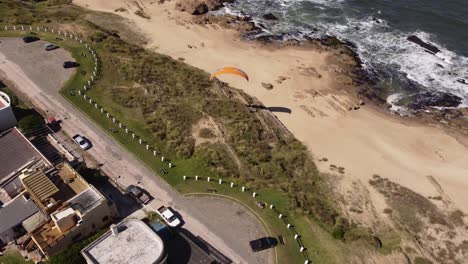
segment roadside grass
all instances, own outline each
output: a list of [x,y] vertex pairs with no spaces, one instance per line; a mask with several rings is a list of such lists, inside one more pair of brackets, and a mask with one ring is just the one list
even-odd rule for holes
[[34,262],[30,260],[25,260],[24,258],[18,251],[14,250],[9,250],[2,256],[0,256],[0,264],[29,264]]

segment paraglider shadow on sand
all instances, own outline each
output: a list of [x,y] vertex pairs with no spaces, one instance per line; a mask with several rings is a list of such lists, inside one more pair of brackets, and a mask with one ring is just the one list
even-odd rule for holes
[[246,105],[250,108],[261,109],[269,110],[271,112],[276,112],[292,114],[292,110],[290,108],[278,106],[274,106],[268,107],[261,105]]

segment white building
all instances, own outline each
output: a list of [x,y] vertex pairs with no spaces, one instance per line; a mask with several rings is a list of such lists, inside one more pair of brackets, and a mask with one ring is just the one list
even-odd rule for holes
[[14,115],[13,111],[11,107],[11,101],[9,97],[6,93],[2,92],[0,92],[0,132],[9,129],[13,127],[17,124],[17,121]]
[[127,219],[116,225],[112,225],[110,230],[82,250],[81,252],[88,264],[125,264],[129,263],[148,264],[162,264],[166,263],[167,255],[162,240],[150,227],[140,220],[132,219]]

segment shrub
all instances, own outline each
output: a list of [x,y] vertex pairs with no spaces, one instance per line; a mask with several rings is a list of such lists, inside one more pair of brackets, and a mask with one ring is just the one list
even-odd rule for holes
[[38,128],[44,125],[44,120],[41,116],[35,115],[28,115],[20,120],[18,123],[18,128],[24,133],[25,133]]

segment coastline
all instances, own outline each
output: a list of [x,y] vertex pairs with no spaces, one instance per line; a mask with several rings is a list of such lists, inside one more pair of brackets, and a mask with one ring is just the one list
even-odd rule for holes
[[[182,58],[186,63],[210,72],[224,66],[236,66],[248,72],[252,80],[248,83],[233,77],[221,77],[222,80],[258,99],[267,107],[285,107],[290,109],[291,113],[275,113],[279,120],[301,141],[307,146],[317,160],[327,157],[328,162],[316,162],[322,172],[333,172],[330,168],[331,163],[345,168],[345,177],[367,184],[373,174],[378,174],[409,188],[424,196],[438,196],[438,190],[426,177],[430,175],[436,179],[453,202],[455,207],[468,213],[468,206],[464,202],[468,197],[464,191],[468,185],[466,174],[468,170],[468,148],[466,144],[466,135],[456,132],[457,139],[447,134],[447,130],[426,122],[393,116],[369,105],[360,106],[359,110],[347,110],[359,104],[352,81],[347,75],[340,72],[341,58],[332,52],[312,50],[304,47],[289,46],[280,48],[267,46],[260,43],[239,40],[238,32],[222,29],[215,25],[200,25],[192,23],[192,16],[175,10],[175,2],[169,2],[161,4],[145,2],[145,12],[152,18],[146,19],[134,14],[136,8],[125,1],[77,0],[76,4],[95,10],[114,13],[117,8],[124,7],[131,11],[116,13],[132,21],[133,25],[148,38],[149,42],[146,47],[160,53],[165,54],[177,59]],[[268,90],[262,87],[262,82],[274,84],[273,90]],[[280,75],[288,78],[280,83],[276,82]],[[385,208],[376,208],[381,212]]]

